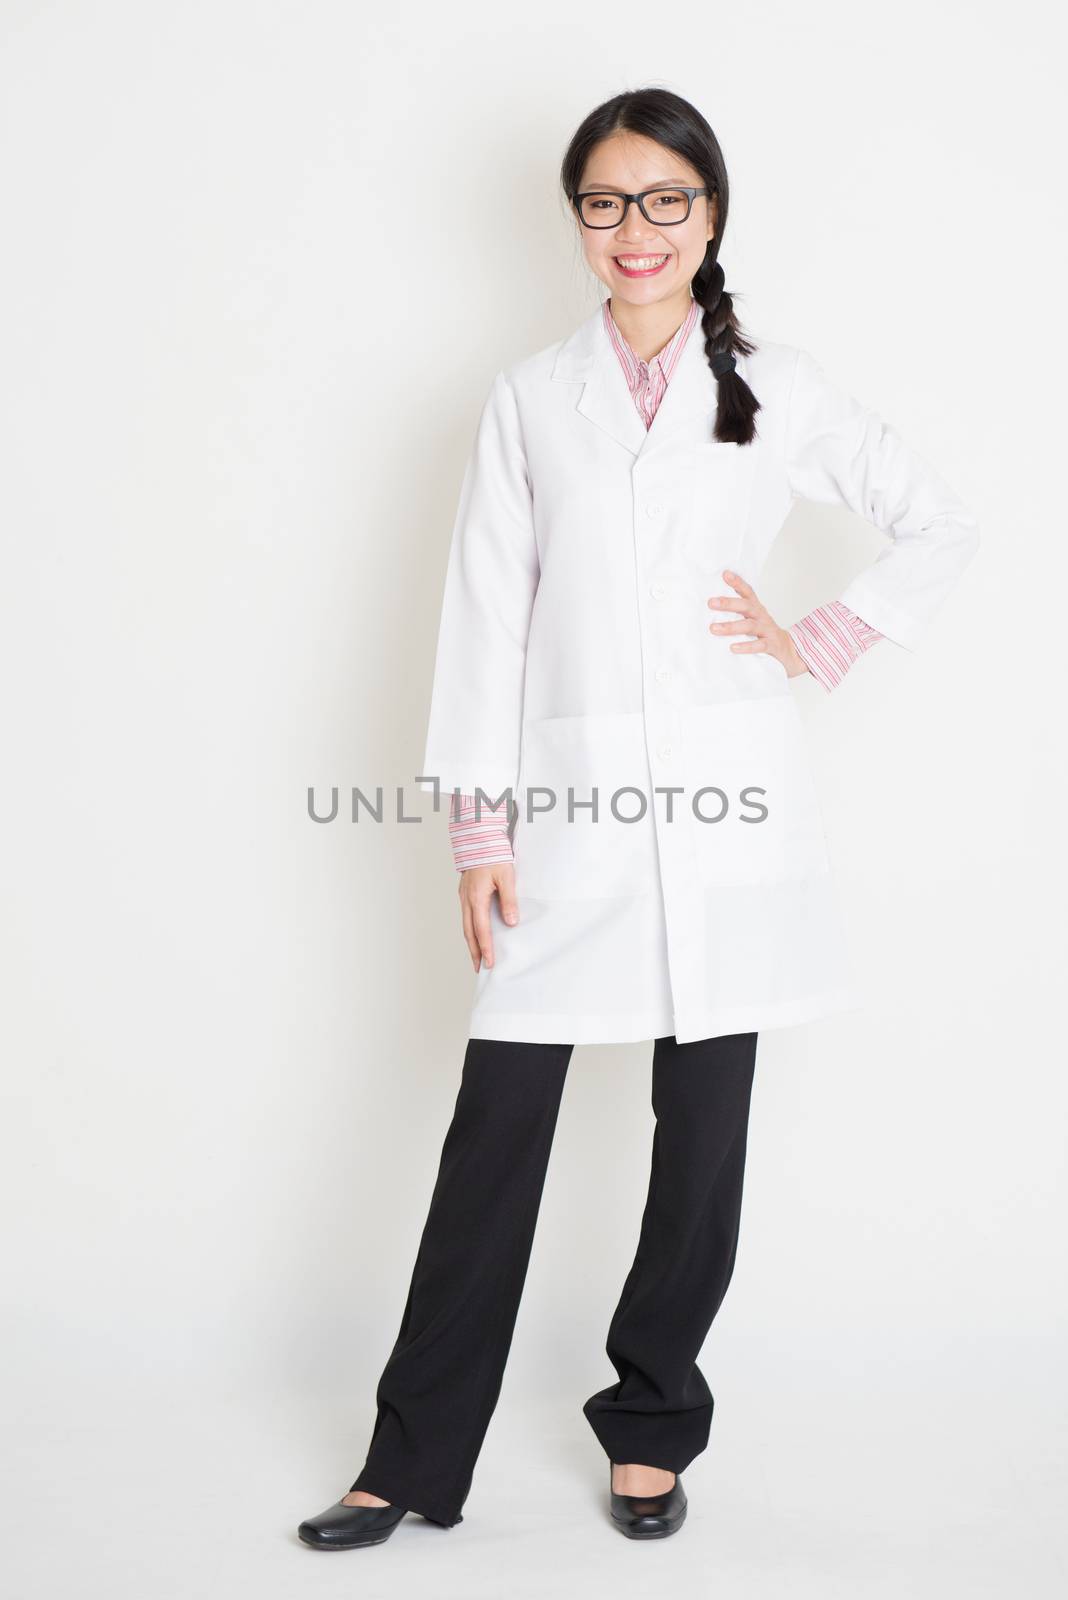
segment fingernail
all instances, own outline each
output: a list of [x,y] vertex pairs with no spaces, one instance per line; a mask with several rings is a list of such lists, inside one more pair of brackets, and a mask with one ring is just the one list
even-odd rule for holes
[[510,912],[505,915],[506,922],[513,925],[516,921],[516,914]]

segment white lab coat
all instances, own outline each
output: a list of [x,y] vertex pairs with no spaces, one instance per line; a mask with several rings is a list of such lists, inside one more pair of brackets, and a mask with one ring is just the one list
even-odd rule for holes
[[475,977],[470,1037],[542,1042],[632,1041],[674,1034],[679,1042],[801,1022],[860,1003],[790,678],[772,655],[730,652],[731,637],[710,634],[709,595],[731,592],[722,571],[735,570],[759,591],[760,570],[795,497],[846,505],[885,532],[891,543],[840,595],[843,602],[897,645],[914,648],[978,545],[977,523],[947,485],[889,426],[830,381],[807,352],[766,340],[737,367],[761,402],[755,443],[740,447],[711,438],[718,393],[698,328],[690,335],[649,430],[639,415],[597,309],[568,337],[498,373],[484,405],[462,488],[447,567],[420,789],[469,792],[513,793],[518,924],[506,926],[494,895],[491,910],[495,963]]

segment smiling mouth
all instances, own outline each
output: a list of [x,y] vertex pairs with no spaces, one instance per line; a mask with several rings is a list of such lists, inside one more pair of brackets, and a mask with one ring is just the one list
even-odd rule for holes
[[667,253],[662,254],[638,256],[618,255],[613,258],[624,270],[636,271],[649,270],[665,263],[669,257]]

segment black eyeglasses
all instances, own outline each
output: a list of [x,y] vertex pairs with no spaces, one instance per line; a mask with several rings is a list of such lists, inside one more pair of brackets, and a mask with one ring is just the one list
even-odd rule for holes
[[[624,222],[630,202],[636,203],[645,219],[655,226],[672,226],[685,222],[690,214],[694,198],[698,195],[709,195],[712,191],[706,187],[657,187],[634,195],[600,191],[587,191],[574,194],[572,200],[583,225],[590,228],[616,228]],[[645,204],[650,201],[651,211]]]

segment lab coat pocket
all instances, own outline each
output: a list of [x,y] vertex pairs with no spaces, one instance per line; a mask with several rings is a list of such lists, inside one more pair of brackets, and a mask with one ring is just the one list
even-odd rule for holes
[[[532,719],[525,722],[517,793],[518,811],[513,839],[517,895],[548,899],[599,899],[647,892],[658,884],[656,837],[642,714],[603,714]],[[596,798],[596,814],[588,803]]]
[[782,693],[686,708],[684,716],[688,821],[693,831],[696,873],[702,882],[713,885],[766,884],[810,878],[826,872],[829,866],[824,828],[796,705],[784,683]]
[[739,445],[717,441],[703,441],[695,446],[693,490],[685,539],[685,555],[705,571],[716,572],[739,563],[744,545],[757,468],[758,444]]

